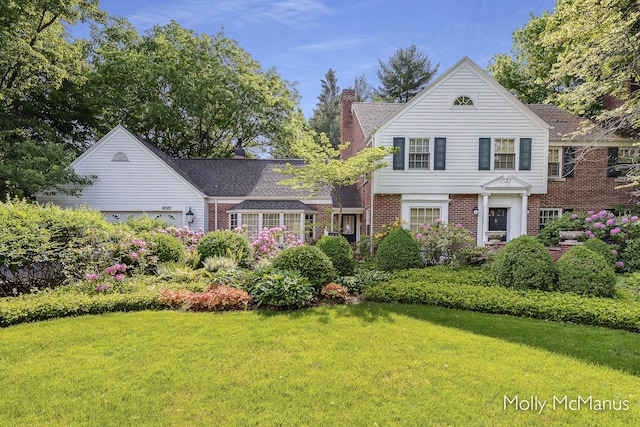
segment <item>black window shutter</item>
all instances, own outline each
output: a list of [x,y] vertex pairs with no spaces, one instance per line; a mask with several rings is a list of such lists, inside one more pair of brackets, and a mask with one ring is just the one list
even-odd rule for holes
[[491,138],[479,138],[479,157],[478,170],[491,170]]
[[575,171],[575,149],[572,147],[566,147],[563,151],[563,172],[562,177],[574,177]]
[[532,139],[530,138],[520,138],[520,151],[519,170],[531,170],[531,161]]
[[446,138],[435,138],[434,143],[434,170],[446,170]]
[[607,177],[618,177],[621,175],[620,170],[615,170],[618,162],[618,147],[613,147],[608,149],[607,170]]
[[404,164],[405,154],[405,138],[401,137],[394,137],[393,142],[393,146],[398,150],[393,155],[393,170],[405,170]]

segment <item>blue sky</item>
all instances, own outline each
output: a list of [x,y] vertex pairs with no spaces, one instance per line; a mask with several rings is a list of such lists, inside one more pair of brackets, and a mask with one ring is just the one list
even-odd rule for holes
[[365,1],[297,0],[100,0],[101,8],[112,15],[125,17],[141,32],[156,24],[165,24],[172,20],[199,33],[216,34],[223,29],[226,37],[233,39],[266,69],[275,67],[282,78],[296,83],[301,96],[300,104],[306,116],[311,117],[321,90],[320,82],[330,67],[335,70],[340,89],[352,86],[356,77],[365,74],[369,83],[378,86],[376,71],[379,67],[379,60],[387,61],[397,49],[415,44],[421,52],[429,57],[433,65],[440,63],[439,74],[467,55],[484,69],[494,54],[507,52],[511,49],[513,31],[527,23],[532,12],[537,17],[545,10],[553,11],[555,0],[451,0],[447,1],[419,0],[369,0]]

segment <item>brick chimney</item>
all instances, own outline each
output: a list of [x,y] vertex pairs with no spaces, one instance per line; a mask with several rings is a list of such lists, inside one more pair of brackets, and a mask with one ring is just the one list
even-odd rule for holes
[[340,143],[349,142],[353,142],[353,118],[351,109],[355,98],[355,89],[349,88],[343,90],[340,96],[341,111],[340,118]]

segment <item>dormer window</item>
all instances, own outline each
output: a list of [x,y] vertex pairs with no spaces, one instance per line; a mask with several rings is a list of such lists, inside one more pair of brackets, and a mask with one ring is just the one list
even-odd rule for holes
[[112,161],[117,162],[128,162],[129,160],[128,156],[124,153],[123,152],[119,152],[113,155]]
[[453,104],[455,106],[474,106],[474,104],[473,99],[468,96],[464,95],[456,98]]

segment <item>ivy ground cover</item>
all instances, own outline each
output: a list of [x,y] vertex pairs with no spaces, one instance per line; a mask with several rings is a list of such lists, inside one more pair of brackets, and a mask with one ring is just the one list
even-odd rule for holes
[[[189,425],[539,425],[640,425],[640,335],[624,331],[414,305],[365,303],[351,306],[328,306],[291,312],[258,312],[194,313],[171,311],[119,313],[52,320],[0,329],[0,381],[3,397],[0,401],[0,425],[20,426]],[[579,350],[584,343],[592,348],[587,353]]]

